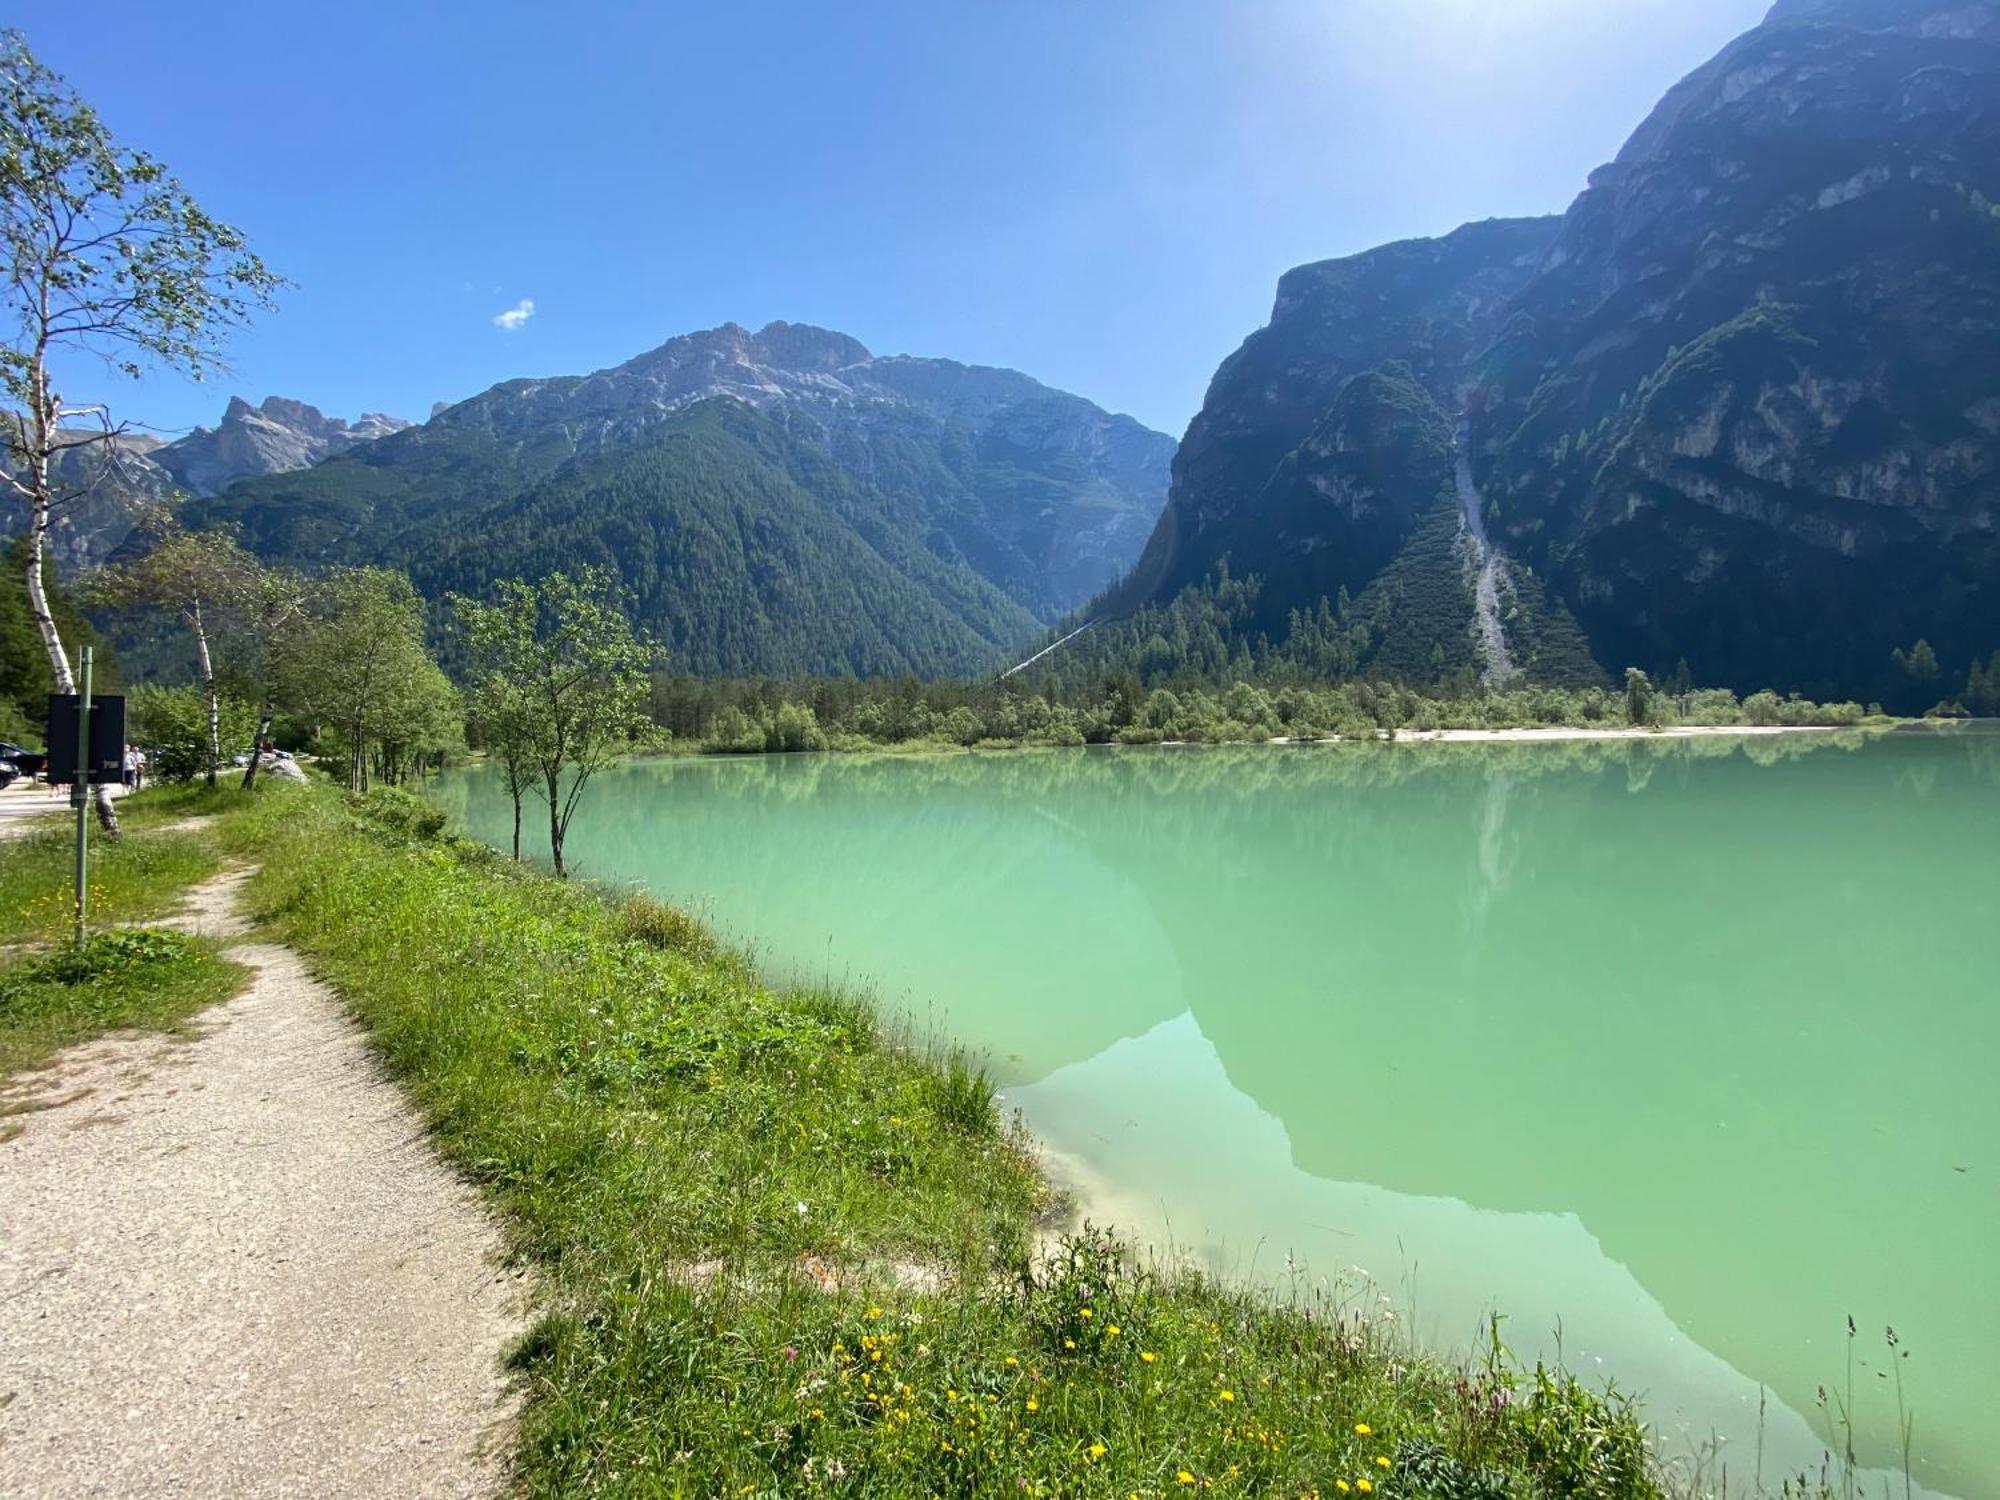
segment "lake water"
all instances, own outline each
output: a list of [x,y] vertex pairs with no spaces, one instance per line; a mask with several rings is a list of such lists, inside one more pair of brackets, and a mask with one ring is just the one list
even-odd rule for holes
[[[2000,732],[1970,732],[1635,743],[1018,752],[912,758],[806,756],[632,764],[594,781],[570,838],[577,867],[687,903],[763,956],[767,969],[871,984],[886,1004],[987,1054],[1011,1104],[1080,1178],[1094,1216],[1240,1277],[1363,1285],[1435,1348],[1471,1349],[1494,1308],[1517,1355],[1546,1352],[1644,1395],[1670,1454],[1723,1443],[1732,1484],[1821,1461],[1828,1421],[1817,1391],[1844,1399],[1851,1314],[1862,1459],[1900,1470],[1885,1326],[1897,1329],[1921,1485],[1942,1496],[2000,1496]],[[490,775],[472,770],[437,788],[464,829],[504,843],[506,798]]]

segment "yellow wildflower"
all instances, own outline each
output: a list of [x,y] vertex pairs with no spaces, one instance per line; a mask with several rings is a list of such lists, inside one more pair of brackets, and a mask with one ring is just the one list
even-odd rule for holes
[[1039,1409],[1039,1401],[1031,1397],[1026,1401],[1026,1409],[1031,1412]]
[[1392,1463],[1389,1457],[1385,1455],[1378,1455],[1375,1460],[1376,1465],[1381,1468],[1386,1470],[1392,1468]]
[[1367,1436],[1372,1434],[1372,1429],[1367,1423],[1356,1423],[1353,1429],[1354,1433],[1361,1436]]
[[1156,1361],[1157,1355],[1152,1351],[1142,1351],[1140,1356],[1143,1362],[1150,1364]]
[[870,1306],[866,1311],[865,1316],[869,1319],[874,1319],[882,1316],[884,1310],[878,1306]]
[[1093,1443],[1088,1450],[1090,1456],[1093,1460],[1102,1458],[1108,1450],[1103,1442],[1099,1441]]
[[1371,1481],[1366,1478],[1361,1478],[1356,1481],[1356,1488],[1360,1493],[1365,1494],[1372,1493],[1374,1487]]
[[1066,1337],[1063,1341],[1063,1347],[1067,1350],[1075,1350],[1077,1346],[1074,1340]]
[[1335,1481],[1335,1487],[1340,1493],[1345,1494],[1351,1492],[1351,1487],[1346,1480],[1340,1479]]
[[1195,1478],[1189,1471],[1182,1469],[1177,1474],[1176,1478],[1178,1483],[1182,1485],[1191,1485],[1195,1483]]
[[1108,1325],[1106,1330],[1107,1336],[1115,1337],[1121,1333],[1120,1326],[1114,1323]]
[[1019,1362],[1017,1357],[1011,1356],[1006,1357],[1004,1362],[1006,1366],[1011,1367],[1017,1366]]
[[1079,1316],[1085,1319],[1090,1319],[1094,1317],[1093,1309],[1089,1307],[1085,1307],[1080,1310]]
[[1219,1392],[1219,1399],[1228,1403],[1234,1403],[1236,1399],[1235,1393],[1231,1390],[1225,1389]]

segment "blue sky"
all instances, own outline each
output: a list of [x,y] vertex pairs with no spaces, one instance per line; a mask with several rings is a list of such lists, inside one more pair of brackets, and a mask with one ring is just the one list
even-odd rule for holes
[[[413,418],[512,376],[582,372],[615,363],[688,329],[782,318],[839,327],[874,348],[1014,366],[1179,436],[1219,361],[1267,317],[1276,278],[1290,266],[1490,216],[1559,211],[1671,83],[1761,16],[1766,0],[960,0],[697,4],[98,3],[3,10],[127,140],[157,154],[297,286],[232,348],[232,368],[201,387],[161,377],[94,388],[125,416],[170,432],[215,419],[229,393],[296,395],[340,416],[378,409]],[[509,331],[495,317],[526,302],[534,309]]]

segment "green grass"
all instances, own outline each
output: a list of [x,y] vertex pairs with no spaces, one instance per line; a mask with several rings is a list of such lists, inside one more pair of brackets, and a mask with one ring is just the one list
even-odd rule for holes
[[103,838],[92,823],[89,875],[91,937],[80,954],[70,947],[73,916],[73,821],[58,815],[26,835],[0,842],[0,941],[16,946],[0,973],[0,1076],[41,1065],[60,1048],[117,1028],[167,1029],[240,989],[245,971],[223,959],[212,945],[175,933],[121,927],[168,913],[180,904],[188,888],[219,870],[221,858],[211,839],[188,832],[164,832],[162,826],[222,805],[222,795],[171,788],[120,801],[121,840]]
[[59,1049],[116,1028],[171,1029],[201,1009],[227,998],[240,988],[246,971],[220,957],[213,945],[176,932],[152,929],[122,929],[92,934],[80,951],[65,943],[0,969],[0,1077],[42,1065]]
[[[125,836],[115,841],[102,836],[92,821],[88,865],[89,918],[94,928],[150,919],[174,909],[186,888],[218,871],[221,860],[209,842],[192,834],[160,832],[159,825],[187,815],[179,792],[148,793],[118,803]],[[53,817],[30,833],[0,841],[0,943],[49,940],[69,934],[74,917],[74,824],[68,817]]]
[[1485,1364],[1458,1369],[1410,1352],[1366,1300],[1319,1291],[1281,1306],[1182,1270],[1138,1264],[1111,1236],[1089,1229],[1037,1254],[1038,1228],[1055,1210],[1025,1140],[996,1115],[987,1078],[954,1052],[910,1048],[855,997],[819,990],[776,992],[679,912],[563,885],[435,833],[394,793],[349,800],[324,789],[271,788],[218,822],[224,843],[261,861],[260,915],[340,989],[432,1123],[439,1145],[501,1209],[518,1255],[538,1268],[543,1309],[517,1357],[529,1395],[518,1447],[519,1488],[529,1495],[1289,1495],[1650,1497],[1675,1490],[1651,1467],[1642,1420],[1621,1397],[1547,1369],[1520,1372],[1497,1344]]

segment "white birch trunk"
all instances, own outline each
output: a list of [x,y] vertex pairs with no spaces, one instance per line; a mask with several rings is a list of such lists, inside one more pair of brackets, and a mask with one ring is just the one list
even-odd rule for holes
[[198,663],[207,709],[209,749],[207,783],[211,790],[217,786],[221,754],[219,731],[219,697],[198,596],[190,606],[189,617],[197,647]]
[[[46,536],[51,519],[49,455],[55,439],[57,403],[45,376],[38,373],[34,414],[35,434],[30,460],[31,484],[29,537],[26,584],[31,614],[45,646],[56,693],[76,694],[77,684],[47,597],[43,576]],[[116,838],[120,830],[109,786],[100,785],[91,789],[99,824],[107,835]],[[87,774],[88,746],[78,746],[79,774]]]

